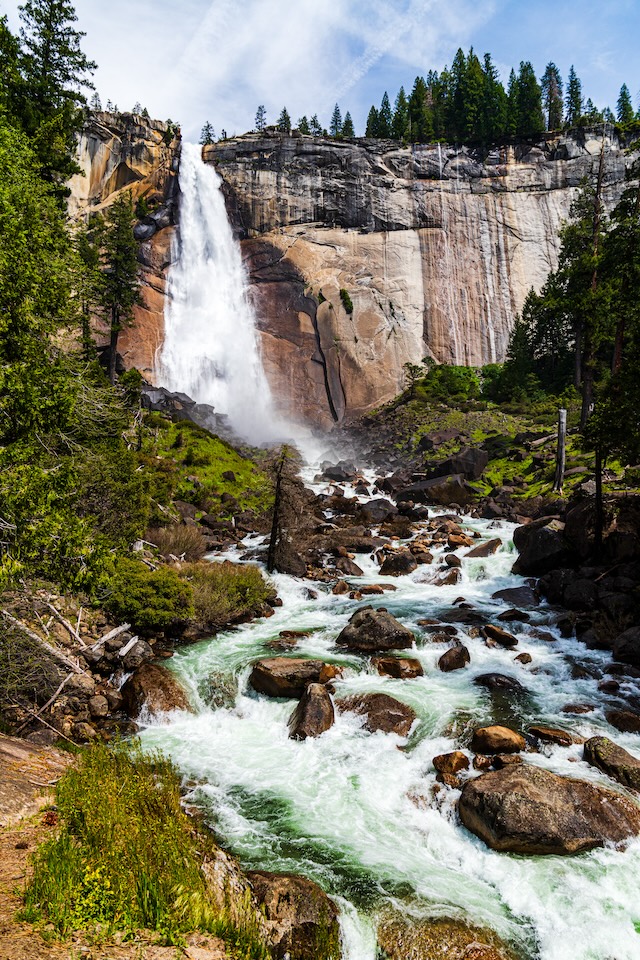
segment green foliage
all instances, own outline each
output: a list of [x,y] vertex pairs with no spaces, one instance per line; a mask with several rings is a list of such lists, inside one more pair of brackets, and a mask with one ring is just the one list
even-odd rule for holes
[[266,116],[267,118],[266,110],[264,105],[259,105],[257,110],[254,123],[256,131],[260,132],[264,130],[266,126]]
[[546,125],[548,130],[556,130],[561,127],[563,114],[563,86],[561,76],[558,68],[553,62],[549,62],[545,68],[545,72],[541,80],[541,86],[544,106],[546,113]]
[[161,567],[152,572],[142,561],[126,557],[119,557],[116,563],[108,594],[103,602],[104,607],[121,622],[128,620],[136,630],[146,634],[170,631],[184,626],[193,617],[193,595],[189,584],[183,580],[173,567]]
[[202,145],[212,145],[215,141],[215,133],[211,124],[208,120],[203,126],[201,132],[199,142]]
[[298,121],[297,128],[301,134],[306,135],[311,135],[311,131],[308,119],[304,114]]
[[354,308],[353,303],[349,294],[347,290],[341,287],[340,292],[340,297],[345,310],[350,316],[353,312]]
[[575,72],[573,64],[570,68],[566,90],[565,99],[565,121],[568,127],[574,126],[578,124],[582,115],[583,105],[582,84]]
[[254,615],[259,612],[268,598],[273,596],[273,588],[266,582],[257,566],[246,564],[235,564],[228,561],[220,563],[209,563],[187,564],[182,567],[181,573],[188,581],[192,590],[195,621],[201,629],[215,630],[241,619]]
[[141,928],[156,931],[165,944],[180,944],[181,934],[195,930],[207,931],[226,940],[232,956],[268,960],[268,952],[258,935],[255,917],[251,914],[247,903],[237,911],[241,918],[234,922],[227,911],[217,907],[200,868],[204,852],[213,852],[211,840],[195,831],[180,805],[180,778],[176,768],[159,754],[145,754],[137,747],[95,745],[83,753],[78,765],[67,772],[57,786],[56,801],[64,823],[58,835],[41,846],[33,858],[33,875],[26,888],[22,917],[28,921],[47,920],[63,937],[78,929],[91,929],[100,923],[108,931],[119,930],[132,935]]
[[457,402],[478,397],[480,392],[480,382],[476,371],[471,368],[461,366],[441,364],[435,365],[430,369],[425,378],[418,383],[415,389],[416,396],[422,400],[450,401]]
[[336,137],[340,136],[342,132],[342,117],[339,105],[336,103],[332,114],[330,126],[330,132],[331,136]]
[[285,106],[283,108],[279,117],[277,125],[279,130],[287,134],[291,132],[291,118]]
[[355,132],[352,118],[350,112],[347,111],[345,115],[342,130],[342,136],[346,138],[355,138]]

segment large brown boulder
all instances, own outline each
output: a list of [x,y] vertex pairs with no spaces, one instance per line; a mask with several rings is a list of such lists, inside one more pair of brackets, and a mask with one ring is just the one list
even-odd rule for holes
[[300,659],[284,657],[275,657],[258,661],[254,665],[249,679],[252,686],[256,691],[272,697],[300,698],[310,683],[326,683],[340,673],[338,668],[319,660]]
[[441,671],[446,672],[454,671],[463,668],[470,663],[470,655],[467,647],[462,644],[458,643],[445,652],[438,660],[438,666]]
[[526,743],[523,736],[507,727],[494,725],[475,729],[470,746],[475,753],[486,754],[514,753],[525,749]]
[[391,913],[380,921],[377,933],[378,943],[388,960],[515,960],[516,955],[491,931],[469,925],[461,920],[438,917],[434,918],[416,919]]
[[304,740],[310,737],[317,737],[333,725],[335,717],[331,696],[324,685],[317,683],[311,683],[307,687],[288,722],[289,736],[296,740]]
[[340,956],[340,939],[336,908],[319,886],[312,881],[295,875],[260,872],[246,873],[254,896],[264,913],[267,941],[276,960],[310,960],[337,960]]
[[392,677],[398,679],[412,679],[423,676],[424,672],[420,661],[415,658],[401,658],[391,656],[385,657],[373,658],[372,663],[380,675]]
[[377,693],[368,693],[349,696],[336,702],[340,712],[352,712],[365,717],[364,728],[372,733],[379,730],[386,733],[392,732],[402,736],[406,736],[416,718],[415,711],[407,705],[385,694]]
[[165,667],[150,663],[146,663],[141,666],[130,676],[122,687],[123,707],[131,717],[137,717],[144,708],[151,714],[166,712],[173,710],[187,710],[191,709],[186,693],[174,675]]
[[495,538],[480,544],[468,551],[464,556],[468,558],[486,558],[496,553],[502,545],[501,539]]
[[379,571],[381,575],[390,576],[399,576],[409,574],[417,568],[418,564],[412,553],[407,549],[402,549],[390,554],[383,562]]
[[355,613],[336,639],[336,644],[358,652],[371,653],[396,649],[405,649],[411,647],[414,641],[414,634],[386,611],[365,607]]
[[494,850],[526,854],[573,854],[609,843],[618,844],[640,833],[640,807],[621,795],[581,780],[561,776],[541,768],[520,763],[487,773],[464,784],[459,803],[459,813],[463,824]]
[[487,624],[483,627],[482,632],[486,639],[492,640],[499,645],[509,649],[517,646],[518,642],[517,638],[502,628],[492,624]]
[[636,790],[640,790],[640,761],[627,751],[606,737],[599,736],[588,739],[584,745],[584,759],[621,783]]

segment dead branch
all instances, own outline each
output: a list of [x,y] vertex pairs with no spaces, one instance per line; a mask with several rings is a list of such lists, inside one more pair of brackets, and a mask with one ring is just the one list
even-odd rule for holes
[[57,649],[47,642],[18,619],[14,617],[5,610],[0,608],[0,613],[6,620],[26,634],[36,643],[50,654],[54,658],[65,664],[69,669],[78,674],[85,674],[85,671],[73,660],[61,651]]

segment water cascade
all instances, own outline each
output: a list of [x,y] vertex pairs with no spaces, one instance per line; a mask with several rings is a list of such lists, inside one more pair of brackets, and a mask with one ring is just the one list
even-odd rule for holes
[[253,442],[262,442],[287,436],[287,431],[277,417],[267,381],[262,368],[254,314],[247,295],[247,282],[239,248],[228,220],[220,177],[212,167],[203,163],[200,146],[184,143],[182,149],[180,168],[180,213],[176,255],[169,275],[164,340],[158,360],[158,381],[171,390],[184,392],[198,402],[210,404],[219,413],[227,415],[238,434]]

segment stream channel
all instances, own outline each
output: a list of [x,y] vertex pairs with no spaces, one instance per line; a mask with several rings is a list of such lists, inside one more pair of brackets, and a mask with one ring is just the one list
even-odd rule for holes
[[[455,586],[435,586],[428,581],[446,547],[433,549],[435,563],[401,577],[381,578],[376,561],[358,554],[364,577],[348,579],[353,583],[392,583],[396,591],[358,601],[331,594],[331,586],[275,574],[273,580],[283,604],[270,619],[260,619],[178,650],[168,664],[189,692],[195,713],[176,712],[151,720],[140,733],[145,747],[161,749],[177,763],[187,783],[196,783],[188,799],[200,807],[221,845],[239,857],[244,868],[298,873],[318,881],[339,906],[345,960],[375,960],[377,915],[391,908],[414,916],[457,917],[491,928],[533,960],[638,960],[640,952],[640,839],[622,851],[604,848],[572,857],[511,855],[492,851],[460,824],[456,812],[459,790],[437,784],[432,757],[463,747],[471,729],[494,721],[523,731],[533,722],[562,727],[584,738],[604,733],[635,754],[637,736],[614,731],[603,718],[607,695],[598,690],[598,679],[610,656],[560,636],[553,611],[543,603],[529,610],[530,622],[505,624],[520,640],[515,651],[490,646],[459,623],[458,636],[469,649],[471,661],[466,668],[443,674],[436,663],[449,644],[435,643],[417,621],[428,617],[446,622],[460,595],[489,621],[515,604],[492,598],[494,592],[525,582],[510,572],[516,556],[512,542],[513,524],[462,517],[461,523],[484,540],[501,537],[503,547],[486,559],[462,559],[462,580]],[[355,713],[336,713],[336,724],[318,738],[297,742],[288,737],[287,722],[296,701],[271,699],[253,692],[247,681],[253,661],[281,654],[268,646],[284,630],[309,631],[289,655],[323,659],[344,667],[343,678],[335,682],[336,695],[382,691],[412,706],[418,717],[408,737],[365,731]],[[333,641],[356,609],[366,604],[383,605],[416,635],[415,649],[403,652],[420,660],[425,676],[404,681],[380,676],[367,659],[336,648]],[[526,756],[526,762],[611,787],[612,781],[582,760],[582,746],[546,746]],[[518,678],[526,693],[499,701],[472,679],[492,671]],[[561,712],[564,705],[585,702],[596,705],[593,712],[579,716]],[[529,652],[533,661],[525,666],[514,659],[521,652]],[[536,629],[554,638],[553,642],[535,636]],[[242,555],[233,550],[225,556],[238,561]],[[315,483],[316,492],[327,491],[327,485]]]

